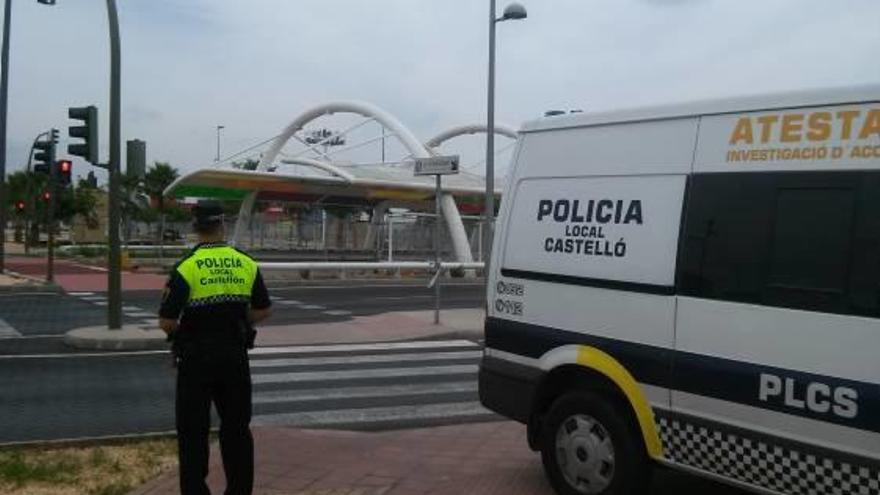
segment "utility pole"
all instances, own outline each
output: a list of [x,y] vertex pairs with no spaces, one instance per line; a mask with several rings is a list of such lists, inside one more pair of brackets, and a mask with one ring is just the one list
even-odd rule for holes
[[108,329],[120,329],[122,325],[120,229],[120,192],[121,130],[121,77],[120,44],[118,16],[115,0],[107,0],[110,42],[110,130],[109,143],[110,153],[108,165],[109,180],[108,217],[109,242],[108,269]]
[[55,219],[57,186],[57,173],[56,162],[57,154],[56,150],[58,131],[57,129],[51,129],[50,134],[50,143],[49,153],[50,159],[47,190],[48,191],[47,212],[47,274],[46,279],[49,283],[54,281],[54,258],[55,236]]
[[11,0],[5,0],[2,46],[2,55],[0,55],[0,62],[2,73],[0,77],[0,229],[2,233],[0,245],[0,273],[5,272],[5,231],[7,219],[6,206],[6,158],[7,124],[8,94],[8,82],[9,52],[11,17]]
[[[6,197],[7,193],[6,182],[6,159],[7,137],[8,90],[9,59],[12,0],[4,0],[4,16],[2,42],[2,49],[0,55],[0,233],[0,273],[5,270],[5,236],[7,220]],[[54,5],[56,0],[37,0],[40,4],[49,5]]]

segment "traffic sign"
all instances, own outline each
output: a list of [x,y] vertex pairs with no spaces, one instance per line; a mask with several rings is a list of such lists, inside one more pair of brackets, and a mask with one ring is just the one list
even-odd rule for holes
[[458,155],[450,156],[439,156],[424,158],[418,158],[414,159],[414,175],[418,176],[427,175],[449,175],[459,173],[459,161],[460,159]]

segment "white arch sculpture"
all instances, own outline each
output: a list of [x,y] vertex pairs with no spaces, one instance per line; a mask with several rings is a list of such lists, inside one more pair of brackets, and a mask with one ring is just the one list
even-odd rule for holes
[[[425,143],[425,146],[431,149],[437,148],[446,141],[459,136],[481,133],[487,133],[487,126],[484,124],[470,124],[452,127],[436,135]],[[517,139],[518,135],[517,131],[513,128],[509,126],[497,123],[494,127],[494,133],[513,139]]]
[[[352,113],[376,120],[386,128],[391,130],[414,158],[424,158],[432,156],[426,147],[398,120],[390,114],[375,105],[357,101],[339,101],[326,103],[307,110],[294,119],[273,142],[258,164],[257,169],[263,171],[268,170],[274,162],[287,142],[308,123],[320,117],[337,113]],[[444,193],[441,197],[441,205],[457,261],[469,263],[473,260],[465,229],[453,196]],[[249,223],[258,190],[247,195],[242,204],[232,239],[233,245],[238,243],[240,234]]]

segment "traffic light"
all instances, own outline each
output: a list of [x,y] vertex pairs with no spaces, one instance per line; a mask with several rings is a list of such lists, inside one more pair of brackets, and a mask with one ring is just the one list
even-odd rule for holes
[[[50,174],[51,169],[51,165],[53,161],[55,142],[51,137],[49,139],[36,141],[34,144],[34,161],[33,170],[38,173]],[[53,134],[52,137],[58,136],[57,134]]]
[[56,163],[56,177],[57,183],[63,186],[68,186],[71,184],[72,168],[72,162],[69,160],[58,160]]
[[69,118],[82,121],[83,125],[69,127],[69,136],[72,138],[79,138],[84,139],[82,143],[68,145],[68,153],[83,158],[94,165],[98,165],[98,118],[97,109],[94,105],[85,107],[70,107],[68,111]]
[[49,190],[44,190],[41,196],[41,199],[46,202],[49,202],[51,198],[51,194]]
[[15,205],[15,209],[18,214],[21,214],[25,212],[26,204],[24,200],[20,199],[16,201]]

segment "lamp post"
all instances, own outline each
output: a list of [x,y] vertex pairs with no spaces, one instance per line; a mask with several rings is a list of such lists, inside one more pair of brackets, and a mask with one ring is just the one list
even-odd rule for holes
[[[2,54],[0,54],[0,94],[0,274],[5,268],[5,236],[7,219],[6,198],[6,162],[7,128],[9,53],[12,0],[5,0],[2,45]],[[54,5],[56,0],[38,0],[39,4]]]
[[216,155],[215,162],[219,162],[220,160],[220,131],[226,127],[222,125],[217,125],[216,128]]
[[512,20],[521,20],[527,18],[527,12],[524,6],[518,3],[513,3],[507,6],[500,18],[496,18],[496,0],[490,0],[489,29],[489,50],[487,124],[486,167],[483,230],[483,255],[485,266],[484,270],[488,276],[493,236],[495,203],[494,199],[494,133],[495,127],[494,118],[495,96],[495,31],[497,23]]

